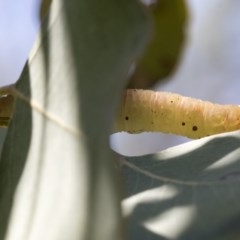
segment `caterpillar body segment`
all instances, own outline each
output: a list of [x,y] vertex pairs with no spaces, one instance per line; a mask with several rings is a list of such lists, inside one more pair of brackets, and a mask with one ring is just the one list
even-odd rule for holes
[[12,116],[13,109],[14,97],[11,95],[8,95],[0,97],[0,127],[7,127]]
[[236,105],[221,105],[188,97],[184,97],[180,95],[166,92],[156,92],[149,90],[141,90],[127,89],[116,121],[114,132],[119,132],[123,131],[131,133],[150,132],[157,132],[170,133],[184,136],[195,139],[215,134],[232,131],[240,129],[240,108]]
[[1,87],[0,90],[0,127],[8,127],[10,121],[12,117],[14,105],[15,98],[13,90],[14,89],[14,85],[8,85],[10,86]]

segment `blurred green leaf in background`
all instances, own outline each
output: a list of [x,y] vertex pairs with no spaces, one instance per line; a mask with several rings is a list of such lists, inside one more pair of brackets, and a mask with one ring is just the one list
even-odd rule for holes
[[40,12],[40,16],[41,22],[47,14],[49,10],[52,0],[41,0]]
[[136,63],[135,69],[128,85],[128,88],[140,88],[145,89],[153,86],[158,81],[168,76],[175,70],[183,48],[185,33],[185,27],[187,20],[187,7],[184,0],[157,0],[148,5],[148,10],[152,18],[153,30],[152,38],[144,52],[144,53]]

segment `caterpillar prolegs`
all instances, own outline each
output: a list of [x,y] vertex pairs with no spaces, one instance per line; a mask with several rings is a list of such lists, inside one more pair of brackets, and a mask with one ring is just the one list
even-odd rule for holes
[[184,136],[195,139],[219,133],[232,131],[240,129],[240,108],[236,105],[221,105],[188,97],[184,97],[180,95],[166,92],[156,92],[149,90],[142,90],[128,89],[125,93],[121,107],[117,117],[114,132],[119,132],[123,131],[131,133],[150,132],[157,132],[170,133]]

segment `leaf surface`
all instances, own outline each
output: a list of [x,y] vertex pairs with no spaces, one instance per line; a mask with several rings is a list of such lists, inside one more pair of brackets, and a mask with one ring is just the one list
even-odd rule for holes
[[148,8],[153,24],[153,30],[152,37],[143,54],[136,63],[135,69],[129,83],[128,88],[136,88],[145,89],[151,87],[160,80],[167,77],[172,74],[176,67],[180,58],[185,38],[184,30],[186,25],[187,17],[188,17],[186,4],[184,0],[158,0],[154,1],[149,1],[153,4],[149,4]]
[[208,239],[215,240],[230,239],[232,240],[239,239],[240,233],[239,225],[240,221],[240,136],[239,131],[234,133],[223,134],[197,140],[172,148],[166,150],[156,154],[139,157],[121,158],[122,169],[127,190],[125,198],[123,201],[123,210],[125,217],[130,221],[130,239],[149,239],[153,240],[162,239]]
[[62,1],[54,0],[52,4],[49,16],[45,18],[40,35],[36,42],[22,75],[16,86],[16,93],[17,97],[13,119],[9,127],[0,162],[0,239],[14,240],[41,239],[61,240],[98,239],[110,240],[123,238],[117,178],[115,173],[113,157],[108,145],[108,137],[112,126],[115,110],[125,84],[128,66],[139,54],[145,44],[148,33],[148,23],[145,13],[136,0],[114,1],[110,0],[98,1],[80,1],[76,0]]

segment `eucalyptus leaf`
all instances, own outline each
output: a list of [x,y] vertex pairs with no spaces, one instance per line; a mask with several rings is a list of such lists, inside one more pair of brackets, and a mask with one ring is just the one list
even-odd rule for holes
[[51,5],[51,9],[43,24],[41,31],[22,74],[16,85],[15,93],[16,99],[14,115],[9,127],[0,162],[0,239],[13,240],[39,239],[54,240],[95,239],[102,240],[123,239],[119,194],[113,155],[108,146],[108,137],[112,126],[116,106],[126,83],[127,70],[132,61],[140,54],[149,34],[148,27],[149,23],[144,10],[136,0],[115,1],[111,0],[97,1],[82,1],[74,0],[64,1],[54,0]]
[[127,88],[141,88],[145,89],[151,87],[160,80],[169,76],[175,69],[178,63],[183,48],[185,37],[185,28],[188,16],[187,6],[185,0],[156,0],[152,1],[148,1],[148,10],[152,19],[153,27],[152,37],[144,52],[138,60]]
[[6,131],[8,131],[4,128],[1,128],[0,131],[0,152],[1,154],[3,144],[4,144],[5,137],[6,135]]
[[232,133],[216,135],[216,136],[205,138],[177,146],[155,154],[140,157],[120,158],[124,178],[126,187],[126,195],[123,201],[123,211],[130,224],[129,228],[131,240],[152,239],[150,240],[168,239],[221,240],[225,239],[232,240],[239,239],[240,231],[240,132],[238,131]]
[[45,16],[46,16],[48,11],[49,11],[50,3],[51,5],[52,0],[41,0],[40,14],[38,15],[40,15],[40,19],[43,20]]

